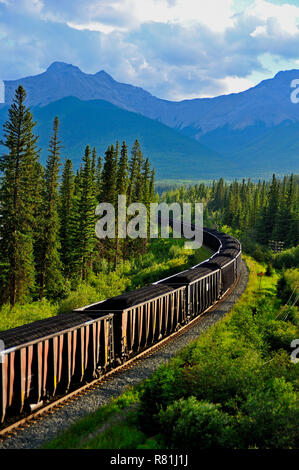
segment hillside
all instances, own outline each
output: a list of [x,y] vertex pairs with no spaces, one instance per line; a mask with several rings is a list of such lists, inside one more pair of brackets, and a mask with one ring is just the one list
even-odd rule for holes
[[[124,139],[130,143],[135,137],[139,138],[146,153],[151,157],[160,178],[213,178],[221,175],[229,178],[250,176],[255,178],[267,177],[273,173],[299,172],[299,106],[291,102],[291,82],[299,77],[299,70],[293,70],[277,73],[274,78],[263,81],[256,86],[243,92],[211,98],[194,99],[175,102],[159,99],[141,88],[118,82],[103,70],[94,74],[86,74],[76,66],[55,61],[43,74],[5,82],[5,103],[10,104],[16,88],[21,83],[28,93],[27,104],[31,105],[36,116],[40,118],[41,145],[45,146],[49,127],[43,125],[56,112],[61,119],[67,153],[76,161],[86,142],[98,146],[101,153],[112,138]],[[78,133],[78,116],[69,117],[74,110],[80,114],[80,127],[83,132]],[[75,97],[82,101],[62,101],[69,96]],[[112,118],[112,109],[104,101],[115,105]],[[5,109],[0,107],[0,120]]]
[[[42,150],[42,161],[45,163],[49,139],[52,132],[53,121],[55,116],[59,117],[61,125],[60,130],[60,136],[64,146],[62,154],[72,159],[75,167],[78,167],[87,144],[97,148],[99,154],[103,155],[107,147],[112,142],[125,140],[130,147],[136,138],[140,141],[144,155],[149,156],[152,164],[156,171],[159,178],[165,177],[174,178],[182,174],[189,178],[200,177],[208,178],[213,177],[226,170],[225,165],[217,153],[197,142],[158,122],[132,112],[121,109],[105,101],[96,100],[88,101],[83,101],[73,97],[69,97],[42,107],[33,107],[32,112],[38,123],[36,127],[36,134],[40,136],[39,143]],[[0,123],[1,127],[7,116],[7,107],[0,110]]]
[[28,94],[27,103],[33,106],[44,105],[68,96],[74,96],[82,100],[90,100],[99,99],[111,102],[119,107],[140,113],[150,118],[155,119],[171,127],[181,129],[193,129],[193,136],[197,138],[215,129],[224,127],[226,125],[233,129],[241,129],[253,125],[257,122],[261,122],[268,126],[275,126],[287,120],[299,122],[299,107],[291,102],[291,82],[299,77],[299,70],[293,70],[277,73],[274,78],[263,81],[256,86],[242,92],[210,98],[201,98],[175,102],[159,99],[141,88],[118,82],[103,70],[93,74],[87,74],[81,71],[78,67],[60,62],[54,62],[44,73],[31,77],[27,77],[12,81],[5,81],[5,102],[10,105],[15,90],[19,84],[23,85]]

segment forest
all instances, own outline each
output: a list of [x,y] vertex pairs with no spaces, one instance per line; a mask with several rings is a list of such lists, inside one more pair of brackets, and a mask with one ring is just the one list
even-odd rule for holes
[[[275,262],[272,255],[279,251],[293,251],[295,257],[295,251],[299,241],[299,175],[290,175],[279,178],[274,174],[271,181],[259,181],[255,183],[250,180],[234,181],[230,183],[226,182],[222,178],[209,184],[203,183],[178,187],[161,192],[160,199],[168,203],[175,202],[193,202],[200,201],[204,203],[204,224],[233,234],[242,241],[243,249],[261,261]],[[299,262],[298,254],[295,262]]]
[[9,119],[4,125],[4,138],[2,142],[6,151],[0,157],[1,182],[0,191],[1,222],[0,229],[0,297],[2,305],[8,302],[12,307],[18,302],[63,298],[69,288],[73,289],[80,282],[102,271],[103,260],[117,268],[118,261],[147,252],[147,240],[97,239],[95,232],[96,217],[95,208],[100,201],[116,204],[118,194],[126,195],[128,205],[134,201],[143,202],[147,208],[154,197],[154,185],[155,171],[151,167],[149,158],[144,158],[138,140],[133,145],[130,158],[126,143],[112,145],[108,147],[103,158],[97,155],[96,149],[86,145],[80,169],[74,172],[71,158],[65,158],[61,174],[61,153],[63,146],[59,138],[59,118],[55,117],[53,125],[53,134],[49,139],[48,157],[45,167],[40,162],[38,144],[38,137],[34,135],[34,125],[32,115],[24,103],[26,96],[25,90],[20,86],[16,91],[14,102],[9,111]]

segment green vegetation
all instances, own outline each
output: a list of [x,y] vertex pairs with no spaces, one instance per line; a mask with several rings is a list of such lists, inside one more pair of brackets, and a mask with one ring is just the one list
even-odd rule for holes
[[88,280],[78,280],[76,284],[66,286],[68,293],[64,298],[57,301],[51,301],[44,298],[40,301],[24,303],[17,303],[12,307],[7,303],[0,308],[0,331],[8,329],[51,316],[68,312],[76,308],[131,290],[138,288],[191,266],[197,264],[211,256],[211,251],[205,247],[195,251],[184,249],[184,239],[156,239],[151,241],[147,253],[119,264],[115,270],[113,262],[109,263],[102,259],[100,274],[94,274],[89,276]]
[[[236,181],[229,183],[224,182],[223,177],[211,185],[202,183],[187,187],[183,185],[179,187],[162,193],[161,200],[168,203],[177,202],[204,202],[204,222],[206,226],[218,228],[225,232],[229,232],[241,240],[244,250],[262,262],[274,263],[276,267],[289,267],[298,265],[298,249],[294,248],[299,244],[299,183],[298,176],[291,175],[278,180],[274,174],[271,182],[261,181],[254,183],[250,180],[240,182]],[[280,255],[274,255],[278,248],[277,242],[281,242],[283,249],[291,249]]]
[[140,449],[183,448],[187,450],[215,448],[295,448],[299,445],[297,429],[299,415],[298,396],[298,365],[290,361],[290,342],[299,335],[299,315],[298,308],[290,304],[285,304],[277,298],[276,294],[280,276],[275,272],[270,276],[265,276],[260,280],[256,273],[265,272],[265,267],[248,256],[246,261],[250,271],[249,282],[245,292],[228,315],[190,344],[168,363],[159,368],[152,376],[133,389],[128,389],[123,395],[72,426],[53,441],[47,444],[46,448],[89,448]]
[[[154,174],[148,158],[144,158],[139,142],[135,140],[129,160],[127,145],[123,142],[120,155],[119,143],[109,146],[105,154],[104,162],[87,144],[82,160],[81,168],[74,174],[70,160],[66,159],[60,184],[60,155],[62,144],[59,138],[59,119],[55,116],[52,136],[49,143],[47,162],[45,168],[39,163],[39,152],[37,148],[38,137],[33,134],[35,123],[29,109],[24,105],[26,93],[22,86],[18,86],[14,101],[9,111],[9,117],[4,126],[4,142],[5,152],[0,158],[0,250],[1,254],[0,267],[0,305],[9,303],[13,308],[18,303],[27,304],[33,301],[45,299],[56,302],[67,297],[70,290],[76,289],[78,281],[89,283],[89,279],[101,273],[103,262],[114,263],[115,270],[125,260],[132,260],[146,253],[147,240],[126,240],[122,244],[113,232],[113,238],[97,239],[95,231],[97,219],[95,212],[98,203],[105,202],[117,207],[118,195],[128,196],[128,205],[132,202],[143,202],[147,209],[155,199],[154,190]],[[118,221],[115,228],[117,233]]]
[[299,269],[293,268],[285,271],[283,273],[278,285],[278,297],[286,303],[291,301],[294,305],[299,305]]

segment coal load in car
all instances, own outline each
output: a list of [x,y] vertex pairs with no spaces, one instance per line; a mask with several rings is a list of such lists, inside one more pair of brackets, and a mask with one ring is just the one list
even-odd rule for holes
[[116,311],[123,310],[127,308],[135,306],[141,303],[146,302],[160,295],[171,292],[173,289],[170,287],[151,284],[131,292],[127,292],[114,297],[110,298],[98,303],[93,304],[84,308],[84,312],[89,312],[101,310],[111,311]]
[[205,229],[203,233],[203,245],[207,246],[213,250],[217,252],[220,246],[220,242],[217,236],[217,232],[208,230]]
[[239,251],[239,249],[237,248],[226,248],[222,250],[221,251],[221,255],[224,256],[229,256],[230,258],[234,258],[238,255]]

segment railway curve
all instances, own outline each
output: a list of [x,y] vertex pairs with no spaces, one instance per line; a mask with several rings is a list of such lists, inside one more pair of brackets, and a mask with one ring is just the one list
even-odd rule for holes
[[211,229],[204,229],[204,244],[213,249],[214,253],[208,260],[187,270],[130,293],[126,293],[111,299],[78,309],[73,312],[37,322],[0,333],[0,337],[6,346],[3,362],[0,366],[0,417],[2,421],[1,436],[22,425],[31,417],[39,415],[55,407],[60,403],[97,385],[116,373],[129,367],[141,358],[151,354],[192,327],[204,313],[211,313],[234,289],[241,275],[241,245],[235,238]]

